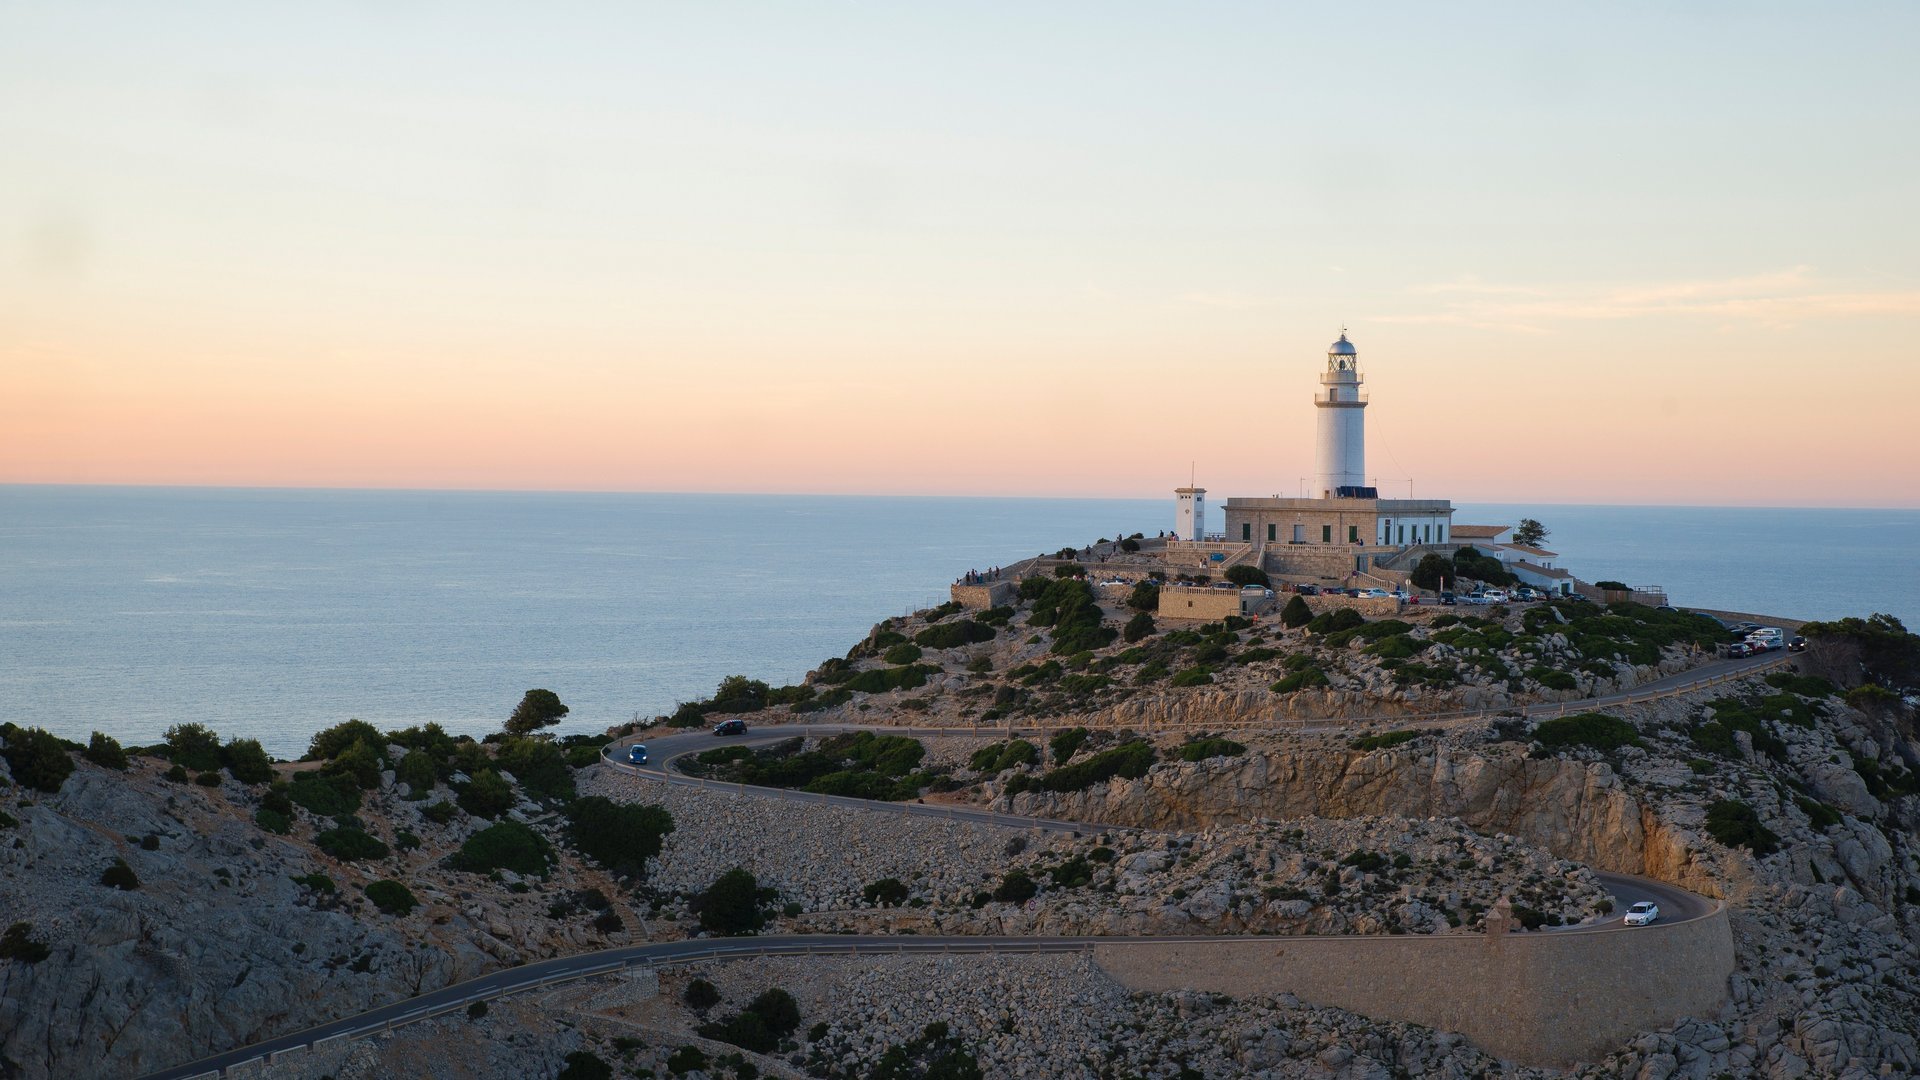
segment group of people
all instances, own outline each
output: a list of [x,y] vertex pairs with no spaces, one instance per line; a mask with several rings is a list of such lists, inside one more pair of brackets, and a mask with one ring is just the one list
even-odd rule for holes
[[1000,580],[1002,572],[1000,567],[996,566],[985,572],[970,569],[961,579],[960,584],[971,585],[977,585]]

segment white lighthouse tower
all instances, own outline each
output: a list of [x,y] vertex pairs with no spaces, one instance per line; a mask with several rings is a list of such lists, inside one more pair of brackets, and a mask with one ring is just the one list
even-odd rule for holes
[[1204,539],[1206,489],[1194,486],[1187,486],[1175,489],[1176,499],[1176,520],[1174,532],[1176,539],[1197,542]]
[[1343,331],[1339,339],[1329,347],[1327,365],[1320,378],[1322,390],[1316,398],[1317,415],[1317,457],[1316,490],[1322,499],[1358,492],[1341,490],[1365,487],[1364,410],[1367,404],[1357,360],[1357,351]]

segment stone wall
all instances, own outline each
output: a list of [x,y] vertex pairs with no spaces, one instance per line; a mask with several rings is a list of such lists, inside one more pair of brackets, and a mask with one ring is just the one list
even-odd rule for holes
[[1255,941],[1103,944],[1094,949],[1097,963],[1131,990],[1157,992],[1184,989],[1238,996],[1290,992],[1310,1004],[1339,1007],[1375,1018],[1405,1020],[1462,1034],[1489,1053],[1524,1064],[1557,1066],[1600,1057],[1637,1032],[1662,1027],[1684,1016],[1712,1017],[1723,1004],[1736,960],[1727,909],[1722,904],[1702,919],[1618,932],[1542,932],[1505,935],[1289,937]]
[[1242,614],[1242,601],[1239,589],[1190,588],[1175,586],[1167,586],[1160,590],[1157,614],[1159,618],[1208,622]]
[[969,609],[983,610],[1012,603],[1016,595],[1016,586],[1011,582],[1002,580],[989,583],[974,585],[956,584],[951,587],[951,599]]

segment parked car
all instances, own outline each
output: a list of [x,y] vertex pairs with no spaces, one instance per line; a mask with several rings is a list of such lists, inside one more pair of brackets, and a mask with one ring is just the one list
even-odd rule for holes
[[1320,594],[1320,590],[1319,586],[1312,584],[1301,584],[1296,587],[1294,591],[1300,595],[1307,596],[1316,596]]
[[1660,914],[1657,904],[1646,901],[1634,903],[1628,910],[1623,920],[1626,926],[1643,926],[1650,925],[1658,919]]
[[1392,594],[1384,589],[1375,587],[1357,591],[1357,595],[1362,598],[1373,599],[1382,599],[1391,598]]
[[1786,645],[1786,637],[1782,629],[1777,627],[1761,627],[1747,634],[1745,639],[1748,643],[1768,650],[1783,649]]
[[1730,643],[1720,646],[1721,655],[1729,659],[1740,658],[1752,655],[1752,647],[1742,641],[1738,643]]
[[1511,597],[1503,590],[1496,589],[1487,591],[1482,594],[1485,603],[1492,604],[1496,604],[1507,603]]
[[717,736],[723,736],[744,735],[748,730],[745,721],[736,718],[723,721],[713,728],[713,734]]
[[1455,606],[1457,603],[1456,595],[1450,591],[1442,591],[1439,595],[1439,603],[1446,606]]
[[1807,647],[1807,643],[1805,638],[1800,636],[1795,636],[1788,642],[1787,649],[1791,652],[1800,652],[1805,651]]
[[636,743],[629,748],[628,755],[629,762],[636,765],[645,764],[649,761],[647,747],[643,744]]

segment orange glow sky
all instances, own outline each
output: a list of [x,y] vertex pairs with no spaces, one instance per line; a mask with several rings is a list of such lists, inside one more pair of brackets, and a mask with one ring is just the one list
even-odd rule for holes
[[1128,6],[955,6],[951,11],[707,5],[531,18],[533,8],[423,4],[298,17],[254,5],[5,8],[0,18],[0,482],[1160,496],[1189,473],[1218,495],[1291,493],[1313,466],[1311,397],[1327,343],[1347,326],[1368,376],[1369,469],[1385,492],[1481,501],[1920,506],[1920,218],[1912,206],[1920,75],[1904,52],[1920,35],[1920,8],[1858,5],[1843,13],[1384,6],[1367,13]]

